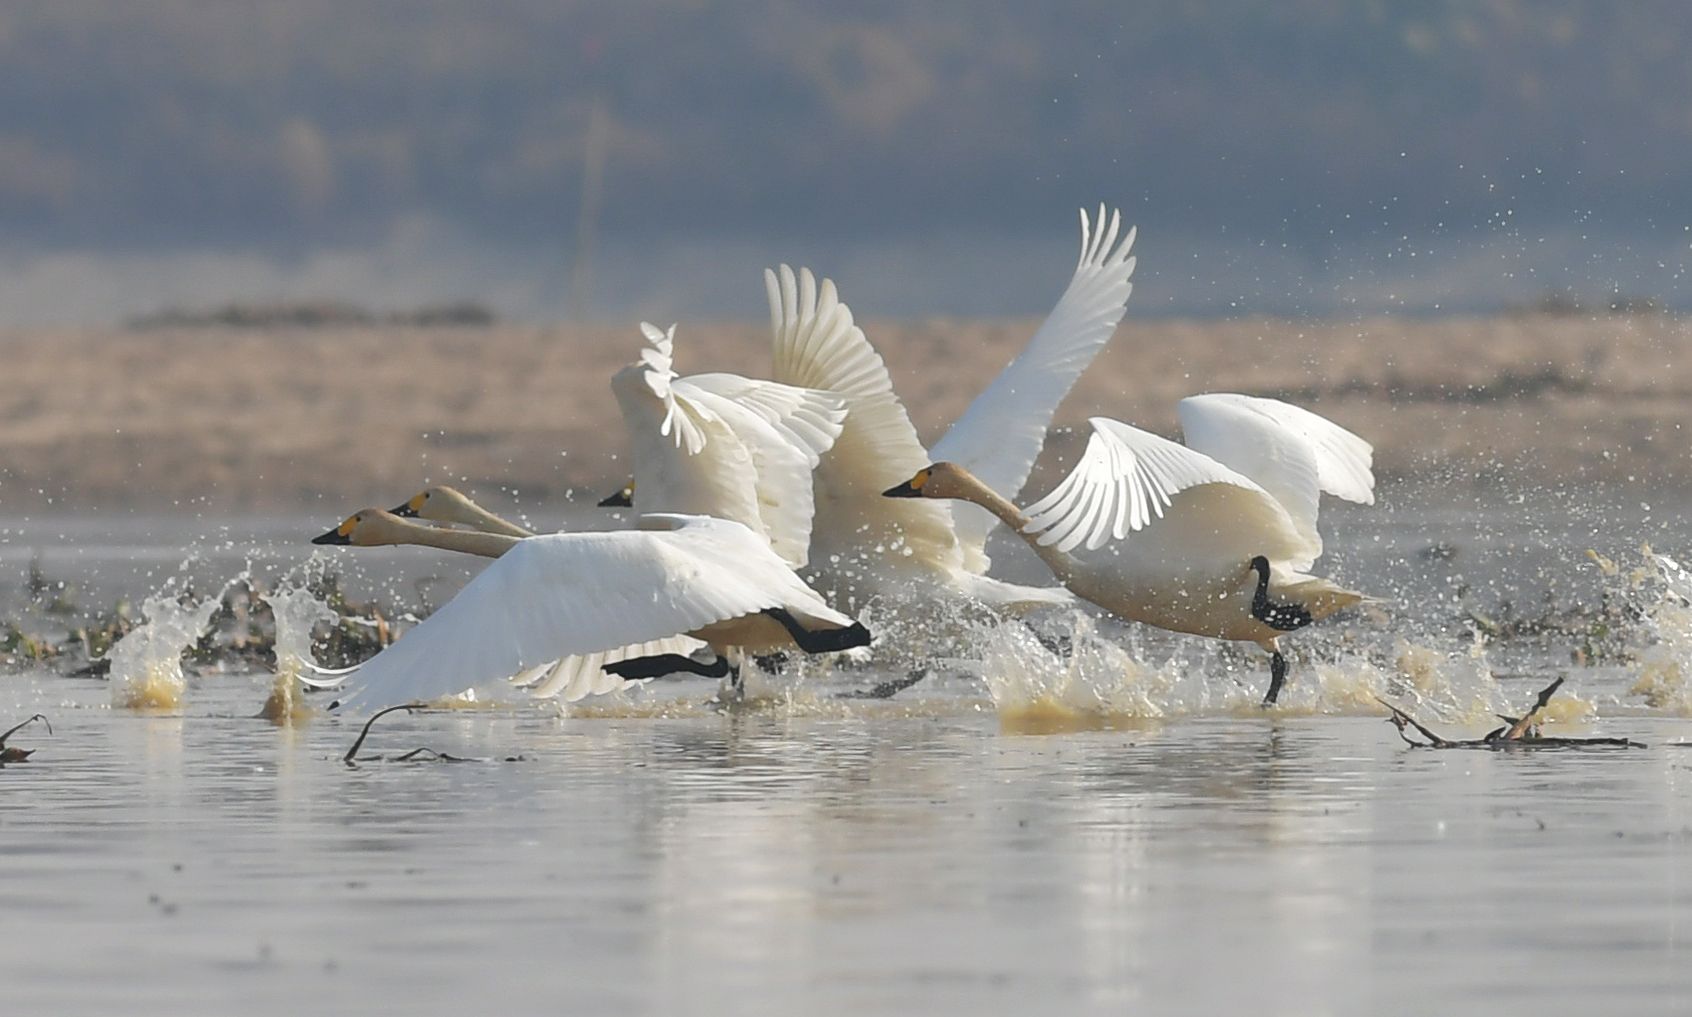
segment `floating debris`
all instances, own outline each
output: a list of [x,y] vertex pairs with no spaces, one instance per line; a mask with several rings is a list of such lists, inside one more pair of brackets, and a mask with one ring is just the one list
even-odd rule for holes
[[[1480,739],[1451,740],[1439,735],[1419,722],[1405,711],[1378,697],[1377,701],[1391,712],[1390,720],[1408,746],[1442,749],[1490,749],[1495,750],[1541,748],[1611,747],[1646,748],[1645,744],[1625,738],[1609,737],[1594,737],[1590,738],[1547,736],[1541,734],[1535,718],[1565,681],[1565,677],[1559,677],[1539,693],[1535,702],[1520,718],[1498,715],[1508,725],[1491,731]],[[1425,738],[1425,742],[1412,739],[1405,731],[1412,727]]]
[[0,735],[0,768],[9,763],[19,763],[27,761],[36,750],[11,747],[6,744],[9,738],[23,728],[34,722],[39,721],[46,727],[49,735],[53,734],[49,720],[42,714],[37,713],[17,724]]
[[[387,757],[370,757],[369,761],[407,762],[414,761],[430,761],[456,763],[465,762],[521,762],[526,760],[521,754],[497,759],[457,756],[425,747],[420,747],[398,755]],[[394,712],[410,713],[428,708],[422,702],[387,707],[372,714],[365,724],[358,737],[341,760],[350,768],[357,768],[358,754],[377,719]]]

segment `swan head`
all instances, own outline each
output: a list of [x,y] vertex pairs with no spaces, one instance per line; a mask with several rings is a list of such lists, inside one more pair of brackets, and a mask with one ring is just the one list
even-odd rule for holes
[[469,511],[473,504],[469,498],[454,488],[443,485],[436,485],[423,490],[390,511],[392,515],[402,518],[416,518],[433,521],[446,522],[460,521]]
[[312,539],[312,543],[318,545],[353,546],[377,546],[402,542],[401,533],[406,524],[393,513],[374,508],[368,508],[359,511],[348,517],[338,526]]
[[635,488],[635,481],[631,478],[621,489],[599,501],[596,506],[604,508],[616,507],[621,508],[632,507]]
[[938,462],[923,468],[905,482],[885,490],[883,496],[893,498],[963,498],[969,486],[966,478],[972,479],[964,469],[950,462]]
[[1263,555],[1257,555],[1251,559],[1248,565],[1248,569],[1257,573],[1261,580],[1267,581],[1270,575],[1271,567],[1270,563],[1267,557]]

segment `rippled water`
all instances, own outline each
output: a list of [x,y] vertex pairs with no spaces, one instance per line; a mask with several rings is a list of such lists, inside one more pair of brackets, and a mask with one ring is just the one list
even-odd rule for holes
[[[37,673],[0,677],[0,721],[45,711],[55,729],[25,728],[10,744],[38,750],[32,761],[0,769],[0,910],[8,934],[0,959],[0,991],[11,1009],[40,1014],[634,1012],[670,1013],[1033,1012],[1196,1013],[1682,1012],[1692,996],[1692,748],[1692,721],[1631,696],[1632,665],[1570,669],[1573,731],[1631,735],[1648,750],[1495,752],[1409,750],[1366,697],[1395,666],[1390,648],[1347,651],[1340,630],[1325,637],[1292,709],[1264,713],[1249,706],[1263,676],[1255,659],[1232,678],[1214,655],[1174,669],[1148,654],[1166,716],[997,713],[981,681],[944,675],[885,702],[836,698],[879,677],[871,671],[766,683],[749,708],[715,711],[709,684],[667,683],[566,716],[533,706],[388,716],[364,751],[386,757],[421,745],[489,761],[341,763],[357,722],[325,717],[293,730],[251,719],[269,690],[270,675],[194,675],[180,710],[167,716],[113,708],[108,682]],[[1526,653],[1467,710],[1463,650],[1441,644],[1426,719],[1458,734],[1485,731],[1485,709],[1524,703],[1565,660]],[[1410,614],[1431,630],[1453,565],[1413,554],[1421,535],[1391,526],[1352,530],[1355,546],[1392,546],[1345,567],[1428,595]],[[1482,581],[1533,589],[1504,525],[1458,563]],[[1536,552],[1543,562],[1578,559],[1582,533]],[[1554,581],[1580,585],[1572,566]]]

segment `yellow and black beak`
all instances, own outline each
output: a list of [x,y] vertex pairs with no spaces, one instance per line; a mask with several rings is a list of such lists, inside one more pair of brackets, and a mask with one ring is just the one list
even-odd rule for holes
[[604,498],[597,503],[598,507],[606,507],[627,508],[633,505],[632,499],[634,491],[633,484],[627,484],[617,492]]
[[311,543],[315,545],[351,545],[350,536],[354,526],[356,517],[350,517],[337,527],[312,539]]
[[910,480],[890,488],[883,492],[883,496],[891,498],[907,498],[922,497],[922,489],[929,479],[931,472],[931,468],[924,468],[916,473]]
[[417,518],[427,497],[427,493],[420,493],[390,511],[393,515],[404,518]]

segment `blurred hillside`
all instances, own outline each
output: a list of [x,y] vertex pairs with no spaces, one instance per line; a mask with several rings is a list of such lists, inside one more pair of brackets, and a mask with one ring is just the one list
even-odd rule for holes
[[[368,504],[390,506],[427,482],[456,483],[498,500],[516,491],[527,505],[601,496],[625,480],[623,427],[608,387],[608,377],[641,347],[633,328],[503,326],[480,329],[375,326],[319,329],[188,329],[135,332],[0,330],[0,355],[9,369],[0,404],[0,516],[95,509],[288,511],[305,508],[336,516]],[[1588,317],[1531,315],[1489,319],[1372,319],[1353,324],[1128,320],[1058,415],[1063,426],[1103,413],[1175,435],[1174,403],[1184,395],[1221,390],[1283,396],[1331,416],[1375,443],[1378,470],[1389,483],[1409,475],[1416,489],[1446,491],[1520,489],[1587,491],[1596,481],[1640,490],[1692,484],[1686,409],[1692,399],[1692,322],[1662,315]],[[931,320],[867,323],[922,434],[931,442],[1031,335],[1034,321]],[[678,368],[768,374],[769,352],[765,326],[718,324],[678,329]],[[1041,491],[1080,453],[1077,434],[1055,435],[1031,485]]]

